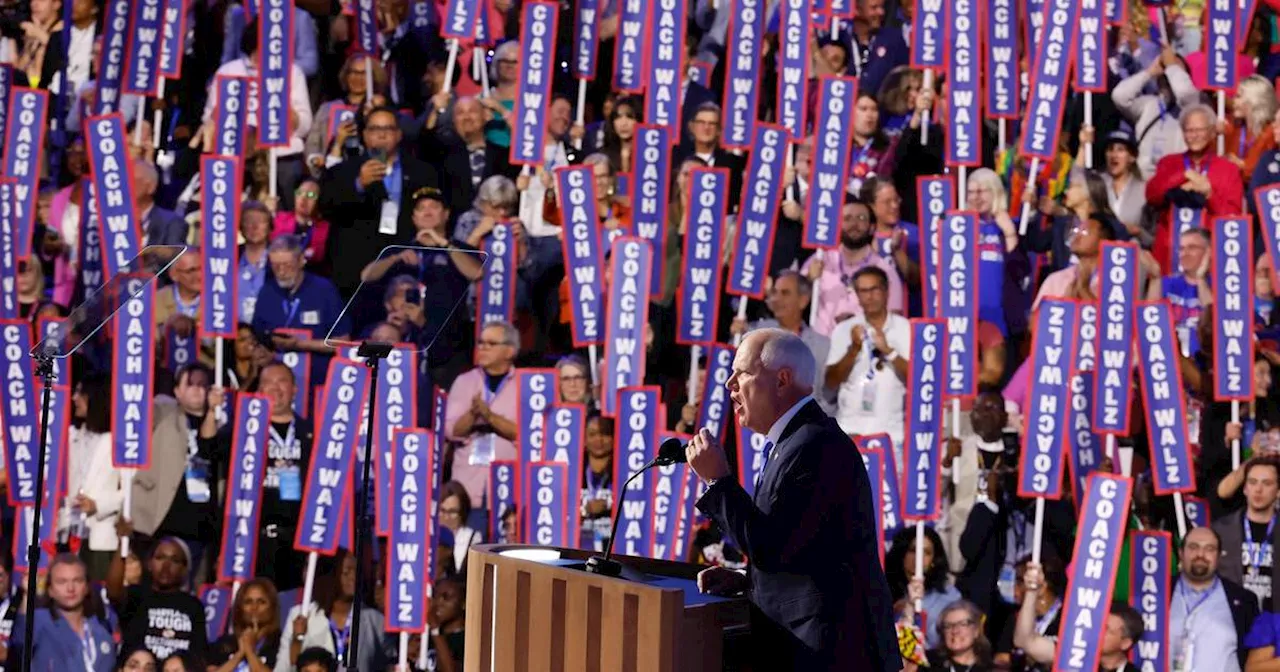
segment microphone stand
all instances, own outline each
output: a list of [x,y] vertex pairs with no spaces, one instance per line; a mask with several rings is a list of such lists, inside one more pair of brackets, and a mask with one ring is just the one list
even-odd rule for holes
[[[34,620],[36,607],[37,579],[41,548],[40,543],[41,514],[45,496],[44,490],[49,420],[52,387],[56,377],[53,355],[43,351],[32,355],[36,362],[36,373],[43,381],[41,422],[36,474],[36,499],[32,524],[29,530],[30,538],[27,551],[27,583],[25,599],[25,620],[22,666],[22,672],[30,672],[34,646]],[[23,515],[20,509],[17,515]]]
[[621,576],[623,567],[619,562],[611,559],[613,545],[616,538],[620,516],[626,496],[627,486],[636,478],[656,466],[665,466],[676,463],[676,459],[666,457],[660,452],[658,456],[652,459],[628,478],[620,489],[619,498],[613,517],[612,531],[603,556],[597,555],[591,556],[586,563],[585,570],[590,573],[617,578]]
[[393,348],[393,344],[367,341],[358,346],[357,356],[365,358],[365,365],[370,368],[371,376],[367,399],[365,458],[362,465],[361,486],[357,505],[358,511],[355,523],[355,590],[348,622],[350,633],[350,642],[346,652],[346,661],[339,661],[342,670],[353,670],[356,661],[360,635],[360,617],[362,606],[364,563],[364,542],[366,531],[372,527],[368,512],[371,463],[380,457],[373,454],[375,405],[380,361],[388,356]]

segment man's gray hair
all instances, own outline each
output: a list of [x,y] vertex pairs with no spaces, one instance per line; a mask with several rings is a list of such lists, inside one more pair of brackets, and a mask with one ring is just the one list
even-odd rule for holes
[[774,283],[775,287],[779,280],[786,278],[793,278],[797,284],[797,291],[800,296],[811,296],[813,287],[811,282],[807,276],[795,270],[789,269],[785,269],[778,273]]
[[519,192],[514,182],[505,176],[499,175],[494,175],[487,178],[480,184],[473,204],[477,207],[482,204],[487,204],[496,208],[506,208],[513,209],[517,207],[519,202]]
[[793,377],[793,385],[811,392],[813,383],[816,378],[816,361],[812,352],[798,335],[782,329],[770,328],[752,332],[762,341],[758,355],[761,367],[773,373],[785,368],[791,370]]
[[1209,120],[1213,131],[1217,130],[1213,123],[1216,118],[1216,113],[1213,108],[1206,104],[1202,103],[1195,103],[1183,108],[1179,116],[1179,127],[1185,129],[1186,125],[1193,116],[1197,114],[1203,114]]
[[300,257],[303,255],[305,248],[300,237],[295,235],[284,235],[270,242],[268,246],[268,254],[285,251],[289,252]]
[[521,346],[521,339],[519,330],[514,325],[509,322],[503,321],[491,321],[483,326],[482,331],[490,329],[499,329],[503,332],[502,340],[504,344],[513,347],[518,353]]

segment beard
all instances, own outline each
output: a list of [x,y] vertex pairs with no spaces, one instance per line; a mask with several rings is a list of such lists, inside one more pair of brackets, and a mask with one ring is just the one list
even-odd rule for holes
[[1202,581],[1207,580],[1213,576],[1214,571],[1207,562],[1201,561],[1193,561],[1188,565],[1187,572],[1190,577],[1198,581]]
[[874,234],[870,231],[862,235],[857,235],[841,232],[841,242],[844,247],[855,250],[864,248],[872,244],[874,240]]

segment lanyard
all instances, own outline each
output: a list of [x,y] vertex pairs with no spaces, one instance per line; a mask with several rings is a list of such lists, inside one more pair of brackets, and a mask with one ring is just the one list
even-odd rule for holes
[[[1219,580],[1215,577],[1213,585],[1204,591],[1200,592],[1194,591],[1187,588],[1185,583],[1179,582],[1179,591],[1182,597],[1186,614],[1184,620],[1184,629],[1189,629],[1188,625],[1185,621],[1189,621],[1191,616],[1214,592],[1218,585]],[[1191,598],[1192,593],[1198,596],[1193,605]]]
[[286,299],[282,301],[282,310],[286,315],[284,326],[287,327],[291,325],[298,309],[300,303],[300,299],[296,297],[291,299]]
[[1044,635],[1051,622],[1056,618],[1061,608],[1061,599],[1054,602],[1050,609],[1046,612],[1044,616],[1037,618],[1036,623],[1036,630],[1039,634]]
[[589,467],[587,473],[588,492],[591,499],[602,499],[604,494],[608,491],[603,487],[608,477],[607,473],[601,475],[598,479],[594,478],[594,474]]
[[274,426],[269,426],[269,433],[271,442],[281,447],[283,454],[287,455],[294,444],[296,439],[295,430],[295,421],[291,419],[285,437],[282,438],[276,430]]
[[82,654],[82,658],[87,672],[95,672],[96,661],[98,657],[98,652],[92,631],[92,626],[90,621],[86,619],[82,624],[83,632],[81,636]]
[[330,618],[329,627],[334,640],[335,652],[335,659],[340,662],[344,660],[346,650],[349,642],[350,632],[350,625],[353,615],[349,615],[347,624],[342,629],[338,629]]
[[505,386],[513,374],[510,371],[505,374],[495,390],[491,392],[488,386],[488,375],[484,374],[485,378],[482,382],[482,391],[483,399],[486,404],[491,404]]
[[1245,544],[1248,551],[1248,558],[1247,565],[1252,568],[1257,569],[1261,567],[1262,559],[1263,547],[1270,544],[1270,540],[1274,529],[1276,518],[1274,513],[1267,525],[1265,538],[1258,542],[1254,542],[1252,538],[1252,532],[1250,522],[1246,516],[1242,515]]
[[1243,159],[1246,153],[1248,146],[1248,131],[1247,126],[1242,126],[1239,133],[1238,140],[1238,149],[1237,156]]
[[181,298],[176,284],[172,287],[175,304],[178,312],[185,316],[194,318],[196,316],[200,300],[199,294],[191,303],[184,303]]
[[1189,157],[1184,154],[1183,158],[1184,160],[1184,169],[1189,170],[1194,169],[1202,175],[1207,175],[1208,169],[1208,159],[1203,159],[1199,168],[1194,167]]

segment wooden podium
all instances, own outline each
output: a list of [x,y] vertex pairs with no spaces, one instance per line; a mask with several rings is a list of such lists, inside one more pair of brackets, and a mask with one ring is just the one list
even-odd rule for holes
[[[465,672],[690,672],[722,670],[724,631],[746,631],[748,614],[746,600],[710,597],[697,592],[695,577],[701,566],[626,556],[615,556],[625,567],[647,575],[642,582],[589,574],[580,568],[594,552],[508,544],[472,546],[468,555]],[[536,560],[513,556],[532,551],[553,556]]]

